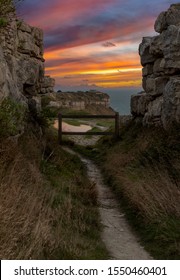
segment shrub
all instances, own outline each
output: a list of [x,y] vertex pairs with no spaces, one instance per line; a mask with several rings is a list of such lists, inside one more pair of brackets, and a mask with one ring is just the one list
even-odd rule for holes
[[0,28],[3,27],[5,27],[7,24],[8,23],[7,19],[6,19],[2,17],[0,19]]
[[21,130],[23,123],[25,112],[25,107],[21,104],[9,98],[5,98],[2,102],[0,106],[0,135],[1,139],[3,137],[13,136],[17,134]]

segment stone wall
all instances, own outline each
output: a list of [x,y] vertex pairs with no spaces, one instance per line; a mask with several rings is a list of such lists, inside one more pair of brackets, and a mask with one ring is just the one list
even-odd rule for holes
[[161,34],[153,37],[144,37],[139,47],[139,52],[141,59],[141,63],[143,67],[142,72],[143,79],[142,84],[144,91],[136,95],[133,95],[131,101],[131,112],[136,117],[142,117],[144,125],[155,124],[162,125],[166,128],[170,127],[172,123],[180,123],[180,4],[172,4],[167,12],[162,12],[158,17],[155,23],[155,31]]
[[11,12],[8,16],[8,25],[0,28],[0,101],[5,97],[9,96],[24,103],[36,106],[36,104],[40,106],[40,99],[39,94],[41,94],[53,92],[54,83],[55,83],[54,79],[45,76],[44,71],[43,44],[43,33],[41,29],[30,26],[23,21],[17,18],[15,12]]

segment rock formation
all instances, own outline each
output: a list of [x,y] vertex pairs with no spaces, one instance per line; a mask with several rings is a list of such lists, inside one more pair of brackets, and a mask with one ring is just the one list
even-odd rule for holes
[[55,80],[44,75],[43,41],[43,32],[38,28],[30,26],[21,20],[17,19],[15,12],[8,13],[8,21],[6,26],[0,27],[0,101],[6,97],[10,96],[15,99],[29,105],[29,108],[40,106],[40,99],[39,94],[49,93],[53,91]]
[[70,108],[76,110],[83,110],[87,108],[88,106],[93,105],[100,105],[106,108],[110,108],[110,98],[108,94],[100,92],[90,91],[88,92],[67,92],[63,93],[63,92],[55,94],[55,93],[49,95],[51,99],[49,106],[59,108]]
[[180,3],[171,5],[168,11],[160,13],[155,23],[155,31],[161,34],[153,37],[144,37],[139,47],[139,52],[141,59],[141,63],[143,67],[142,72],[143,79],[142,84],[144,92],[132,96],[131,103],[131,112],[136,117],[142,117],[144,125],[158,124],[162,125],[167,129],[174,123],[180,123]]

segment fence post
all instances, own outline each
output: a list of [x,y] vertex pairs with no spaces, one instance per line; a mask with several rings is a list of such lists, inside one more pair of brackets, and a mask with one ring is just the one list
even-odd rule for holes
[[115,132],[116,138],[119,138],[119,127],[120,129],[119,124],[119,114],[120,113],[116,112],[115,117]]
[[58,114],[58,141],[61,146],[62,143],[62,115],[60,114]]

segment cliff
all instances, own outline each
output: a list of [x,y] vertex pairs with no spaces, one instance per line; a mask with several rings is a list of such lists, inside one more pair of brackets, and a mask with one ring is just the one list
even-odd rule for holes
[[151,124],[161,125],[167,129],[174,123],[180,123],[180,4],[173,4],[167,11],[160,14],[157,19],[154,27],[156,32],[160,33],[159,35],[152,37],[144,37],[139,47],[139,52],[141,59],[141,63],[143,67],[142,72],[143,79],[142,84],[144,92],[132,96],[131,103],[131,111],[134,117],[142,117],[144,125],[153,125]]
[[41,94],[53,92],[54,83],[55,83],[54,79],[45,76],[44,71],[43,44],[43,33],[41,29],[30,26],[21,20],[17,19],[14,10],[7,15],[8,20],[6,25],[0,28],[0,102],[6,97],[10,97],[23,103],[28,105],[30,108],[39,109],[40,105],[40,97],[37,97]]
[[62,92],[55,94],[54,93],[49,95],[51,99],[49,106],[59,108],[70,108],[76,110],[83,110],[87,108],[88,106],[93,105],[100,105],[106,108],[110,108],[110,98],[108,94],[100,92],[90,91],[88,92]]

